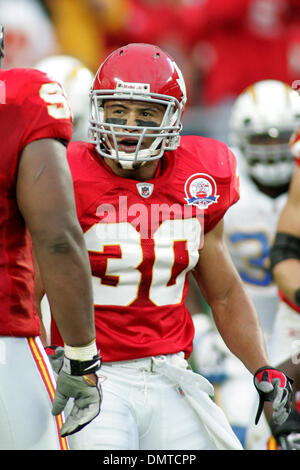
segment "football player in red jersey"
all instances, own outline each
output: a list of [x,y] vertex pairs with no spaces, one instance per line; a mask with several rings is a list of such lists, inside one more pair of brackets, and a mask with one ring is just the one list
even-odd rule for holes
[[[193,322],[185,305],[188,273],[192,271],[213,313],[216,324],[227,345],[254,375],[262,406],[266,400],[273,401],[275,419],[282,423],[289,414],[291,387],[289,378],[270,366],[257,316],[223,243],[223,215],[239,199],[239,184],[234,155],[225,144],[211,139],[192,136],[180,137],[182,112],[186,101],[185,85],[181,72],[171,57],[159,48],[148,44],[130,44],[113,52],[100,67],[95,77],[91,92],[90,143],[74,142],[68,145],[68,158],[74,183],[77,212],[89,252],[93,279],[97,339],[103,360],[104,396],[101,419],[96,418],[88,427],[70,438],[70,447],[77,449],[242,449],[240,443],[232,431],[222,411],[211,399],[213,387],[205,378],[189,369],[187,360],[191,352],[194,333]],[[63,345],[52,321],[52,344]]]
[[[65,449],[69,447],[64,436],[80,429],[99,413],[102,395],[95,372],[101,366],[95,341],[95,330],[90,265],[81,229],[77,219],[71,175],[67,162],[65,144],[71,139],[72,129],[71,110],[59,84],[50,80],[46,74],[30,69],[17,68],[9,70],[0,70],[1,95],[0,114],[1,147],[0,152],[0,376],[0,448],[4,450]],[[40,322],[34,307],[34,270],[32,256],[32,246],[36,255],[45,287],[59,328],[66,345],[63,367],[58,379],[56,392],[53,373],[40,339]],[[70,396],[75,399],[72,415],[63,423],[61,412]],[[86,397],[86,404],[78,401],[80,397]],[[81,416],[75,416],[79,408]]]

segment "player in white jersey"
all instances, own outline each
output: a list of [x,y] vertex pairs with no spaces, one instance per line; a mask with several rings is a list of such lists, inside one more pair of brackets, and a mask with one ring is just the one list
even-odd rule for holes
[[[237,159],[240,176],[240,201],[228,211],[224,219],[225,223],[224,235],[233,260],[256,307],[264,333],[267,345],[268,345],[274,323],[278,305],[277,288],[271,277],[269,254],[276,229],[278,218],[287,198],[287,192],[294,165],[294,161],[288,145],[289,139],[300,117],[300,98],[297,92],[284,83],[273,80],[264,80],[254,84],[245,90],[237,99],[233,107],[230,122],[230,140]],[[230,423],[245,446],[253,446],[254,437],[246,438],[246,431],[249,423],[254,423],[252,412],[255,394],[249,393],[249,382],[252,378],[242,364],[234,358],[220,341],[219,335],[209,332],[211,346],[219,363],[215,367],[216,376],[222,380],[219,386],[219,399],[228,416]],[[253,426],[254,434],[267,425],[262,419],[259,427]],[[203,339],[203,347],[207,348],[208,334],[206,334],[206,345]]]
[[[278,195],[273,197],[263,192],[249,176],[242,160],[239,164],[240,174],[240,192],[241,196],[240,203],[233,208],[226,217],[225,222],[226,231],[225,235],[228,246],[235,264],[258,311],[266,339],[270,336],[278,303],[277,289],[272,279],[269,267],[269,251],[275,232],[278,218],[287,197],[287,185],[278,188]],[[234,150],[238,163],[243,156]]]

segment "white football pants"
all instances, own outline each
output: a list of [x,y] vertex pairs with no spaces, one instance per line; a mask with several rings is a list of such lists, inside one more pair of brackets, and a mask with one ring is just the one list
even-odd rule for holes
[[103,400],[102,409],[97,418],[79,432],[68,437],[70,449],[100,450],[184,450],[227,449],[242,450],[241,445],[229,425],[222,410],[214,403],[209,394],[213,395],[213,387],[206,379],[188,369],[188,363],[184,359],[182,353],[178,354],[113,363],[104,363],[99,374],[107,378],[102,382],[103,392]]
[[39,338],[9,337],[0,337],[0,450],[59,450],[68,448],[66,439],[59,438],[58,429],[62,423],[62,416],[56,418],[52,416],[51,411],[55,387],[55,379],[47,356]]

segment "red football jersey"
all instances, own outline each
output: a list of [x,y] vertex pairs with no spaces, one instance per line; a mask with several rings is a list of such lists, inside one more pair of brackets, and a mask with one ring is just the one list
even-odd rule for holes
[[[104,362],[110,362],[184,351],[187,357],[191,354],[194,331],[192,319],[185,305],[185,299],[188,287],[187,274],[197,263],[204,232],[210,231],[221,219],[229,207],[239,199],[239,192],[235,158],[227,146],[214,140],[200,137],[184,136],[177,151],[164,153],[154,178],[143,182],[116,176],[99,156],[91,144],[76,142],[68,146],[68,158],[73,177],[78,214],[89,252],[93,278],[97,342]],[[54,324],[52,330],[52,344],[62,344]]]
[[0,159],[0,307],[0,335],[17,336],[31,336],[39,334],[40,330],[38,317],[35,312],[33,303],[34,285],[34,273],[32,261],[32,253],[31,240],[16,202],[16,184],[18,165],[22,150],[32,141],[44,138],[57,138],[69,141],[72,133],[72,124],[69,107],[60,85],[53,82],[43,73],[32,69],[14,69],[10,70],[0,70],[0,132],[1,136]]

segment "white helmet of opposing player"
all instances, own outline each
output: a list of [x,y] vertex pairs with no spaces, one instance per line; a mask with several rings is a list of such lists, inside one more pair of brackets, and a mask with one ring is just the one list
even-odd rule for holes
[[72,140],[88,140],[89,99],[90,88],[94,77],[91,71],[78,59],[67,55],[56,55],[47,57],[37,63],[34,67],[44,72],[56,81],[60,83],[64,89],[70,105],[73,115],[73,131]]
[[300,97],[297,91],[281,81],[273,80],[262,80],[250,86],[238,96],[233,106],[229,124],[230,134],[230,145],[239,149],[246,162],[249,175],[258,183],[265,186],[272,187],[288,184],[294,168],[294,160],[289,147],[289,140],[293,132],[300,122]]

